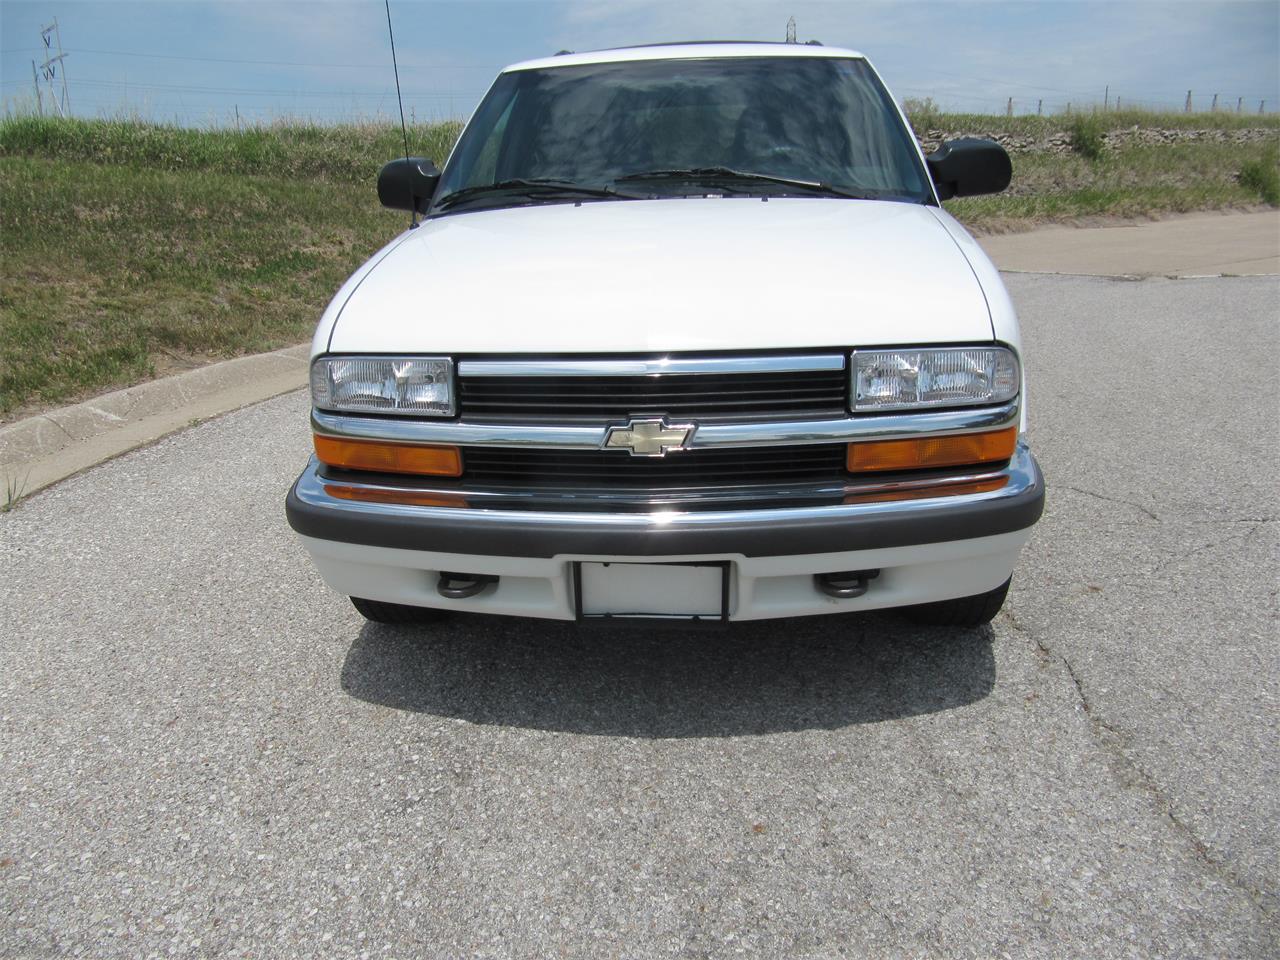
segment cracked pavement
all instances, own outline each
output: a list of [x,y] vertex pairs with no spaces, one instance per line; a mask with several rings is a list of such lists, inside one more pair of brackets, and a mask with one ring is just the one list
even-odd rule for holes
[[1049,483],[1048,509],[1022,559],[1006,609],[989,630],[922,630],[888,615],[751,624],[717,635],[579,632],[569,625],[463,618],[426,633],[368,625],[318,580],[284,522],[282,496],[307,454],[306,396],[294,393],[206,423],[59,484],[1,517],[0,672],[0,956],[497,957],[591,956],[1260,957],[1277,955],[1277,790],[1278,340],[1276,277],[1142,282],[1018,275],[1006,279],[1025,323],[1033,444]]

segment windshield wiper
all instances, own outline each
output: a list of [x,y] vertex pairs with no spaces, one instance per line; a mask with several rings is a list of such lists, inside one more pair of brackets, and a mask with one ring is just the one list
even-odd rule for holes
[[650,180],[688,180],[692,181],[733,180],[767,183],[799,188],[828,195],[859,199],[876,199],[873,195],[856,193],[838,188],[823,182],[789,178],[754,172],[742,171],[722,166],[711,166],[685,169],[663,169],[626,174],[615,178],[615,182]]
[[520,191],[517,195],[531,196],[556,195],[619,199],[640,199],[643,195],[622,192],[611,186],[596,187],[547,178],[514,178],[490,184],[479,184],[459,189],[442,198],[436,205],[438,209],[445,209],[461,201],[497,193]]

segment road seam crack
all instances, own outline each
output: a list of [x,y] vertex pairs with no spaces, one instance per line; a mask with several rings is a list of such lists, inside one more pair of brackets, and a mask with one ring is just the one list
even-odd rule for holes
[[1151,510],[1142,504],[1125,499],[1107,496],[1090,490],[1068,485],[1056,484],[1054,489],[1065,489],[1086,496],[1107,502],[1125,505],[1140,511],[1155,522],[1163,522],[1161,518]]
[[1156,809],[1188,844],[1198,861],[1224,882],[1244,894],[1258,911],[1268,918],[1273,918],[1274,912],[1266,902],[1266,894],[1239,876],[1222,861],[1214,857],[1211,848],[1175,811],[1171,799],[1155,779],[1123,746],[1128,736],[1095,713],[1082,680],[1069,660],[1048,646],[1007,607],[1001,612],[1016,632],[1032,643],[1042,660],[1059,662],[1070,679],[1095,741],[1127,777],[1123,778],[1146,794]]

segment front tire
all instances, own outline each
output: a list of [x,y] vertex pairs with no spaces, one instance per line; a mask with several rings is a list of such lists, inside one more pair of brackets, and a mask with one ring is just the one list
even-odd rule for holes
[[986,625],[998,614],[1005,600],[1011,581],[1011,577],[996,589],[980,594],[903,608],[902,613],[909,619],[917,623],[927,625],[972,628]]
[[350,600],[357,611],[368,620],[373,622],[392,625],[421,625],[438,622],[448,617],[448,613],[437,609],[398,604],[366,599],[352,596]]

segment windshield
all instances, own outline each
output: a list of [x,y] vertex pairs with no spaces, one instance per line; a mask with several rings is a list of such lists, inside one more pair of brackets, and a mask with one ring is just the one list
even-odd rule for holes
[[[467,191],[453,201],[501,193],[504,203],[622,199],[642,188],[648,195],[700,195],[725,189],[753,195],[843,195],[928,202],[933,200],[914,144],[887,93],[865,61],[848,57],[762,57],[632,61],[517,71],[501,75],[473,116],[444,172],[435,204],[451,208],[450,194]],[[598,197],[527,187],[529,180],[593,188]]]

